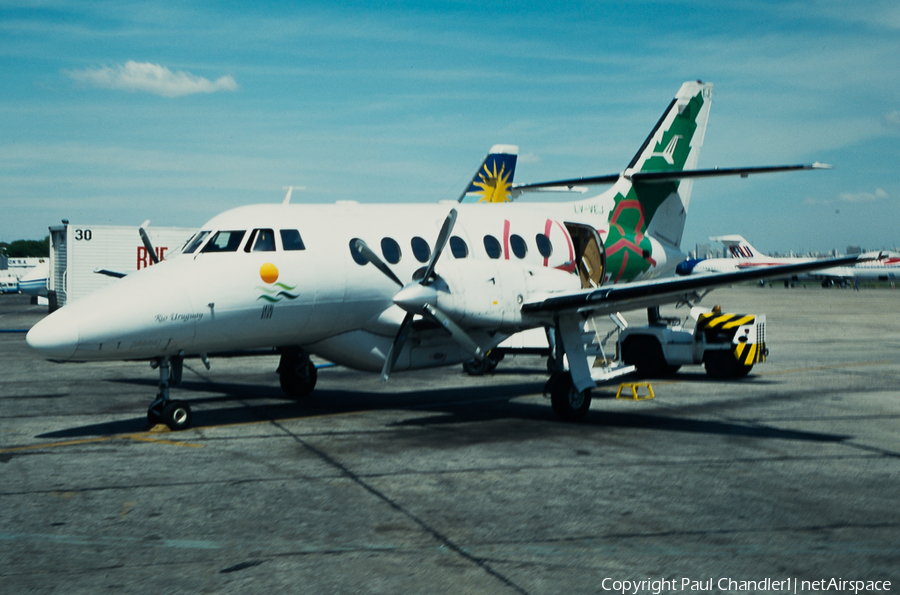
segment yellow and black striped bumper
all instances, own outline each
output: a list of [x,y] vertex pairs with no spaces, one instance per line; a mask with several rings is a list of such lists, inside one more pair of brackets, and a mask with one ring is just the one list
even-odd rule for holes
[[756,363],[765,363],[766,355],[765,343],[758,344],[744,343],[736,343],[734,347],[733,351],[739,363],[745,366],[751,366]]

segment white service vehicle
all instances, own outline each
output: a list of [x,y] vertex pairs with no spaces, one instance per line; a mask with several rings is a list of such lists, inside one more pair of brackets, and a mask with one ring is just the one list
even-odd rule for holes
[[[747,375],[755,364],[765,362],[768,351],[766,344],[766,316],[762,314],[741,314],[723,313],[717,305],[711,310],[694,306],[686,319],[661,317],[658,308],[648,308],[648,325],[630,325],[620,313],[609,315],[612,327],[602,318],[589,318],[584,322],[582,338],[595,382],[601,383],[632,373],[642,377],[662,377],[672,375],[685,365],[704,365],[708,376],[720,379],[741,378]],[[549,355],[548,368],[553,371],[560,367],[557,363],[558,347],[552,329],[532,329],[514,335],[489,352],[480,363],[474,360],[464,363],[463,368],[469,375],[479,375],[491,372],[506,355]],[[615,335],[614,350],[606,346]],[[565,362],[561,369],[568,369]]]
[[692,308],[689,318],[695,321],[693,328],[688,328],[680,319],[659,317],[658,309],[649,309],[649,324],[641,326],[628,326],[619,333],[618,343],[621,360],[626,365],[633,365],[639,375],[653,377],[674,374],[681,366],[703,364],[709,376],[715,378],[740,378],[746,376],[755,364],[764,362],[768,353],[766,345],[766,318],[764,314],[740,314],[722,313],[717,305],[712,311],[697,307]]

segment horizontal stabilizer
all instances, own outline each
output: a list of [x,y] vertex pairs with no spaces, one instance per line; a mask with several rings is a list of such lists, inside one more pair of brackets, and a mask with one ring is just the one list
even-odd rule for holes
[[681,171],[675,172],[639,172],[628,176],[633,182],[650,183],[658,183],[686,179],[693,179],[739,175],[740,177],[745,178],[752,174],[771,173],[791,171],[822,169],[832,169],[831,165],[816,162],[811,164],[728,168],[719,168]]
[[544,191],[548,188],[563,188],[572,189],[578,185],[607,185],[615,183],[621,176],[634,182],[647,183],[659,183],[687,179],[693,179],[728,176],[739,176],[743,178],[755,174],[805,170],[832,169],[831,165],[816,162],[811,164],[706,169],[673,171],[658,171],[610,174],[598,176],[577,178],[530,184],[514,185],[513,194],[520,194],[533,191]]

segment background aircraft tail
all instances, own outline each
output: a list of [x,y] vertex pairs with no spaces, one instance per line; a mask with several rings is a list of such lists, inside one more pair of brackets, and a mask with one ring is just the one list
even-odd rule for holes
[[723,244],[729,252],[732,258],[745,259],[749,258],[762,257],[766,256],[758,250],[753,247],[749,242],[739,235],[724,235],[726,236],[710,237],[710,240],[719,242]]
[[500,202],[508,202],[513,181],[517,159],[518,147],[510,145],[494,145],[490,151],[465,191],[457,201],[462,203],[481,202],[495,203]]

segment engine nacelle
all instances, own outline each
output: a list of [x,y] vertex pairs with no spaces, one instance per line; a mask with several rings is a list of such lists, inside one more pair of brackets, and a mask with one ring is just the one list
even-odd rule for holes
[[565,271],[501,260],[484,261],[460,260],[441,263],[437,268],[439,277],[432,286],[437,295],[437,307],[457,322],[469,328],[490,328],[505,332],[516,332],[522,329],[521,305],[528,296],[537,293],[550,293],[575,290],[581,286],[577,276]]

